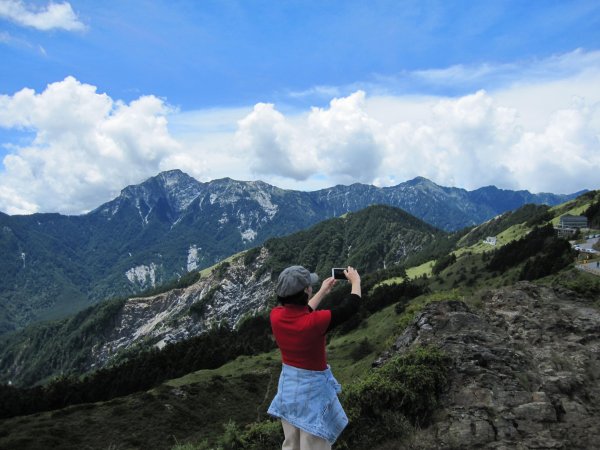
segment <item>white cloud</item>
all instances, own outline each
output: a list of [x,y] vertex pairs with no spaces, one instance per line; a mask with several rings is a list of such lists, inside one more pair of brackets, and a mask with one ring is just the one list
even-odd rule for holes
[[380,140],[380,124],[365,112],[365,93],[360,90],[350,96],[332,100],[329,109],[313,108],[308,118],[308,135],[314,146],[319,169],[324,173],[331,176],[336,182],[350,183],[355,182],[370,182],[376,177],[381,161],[383,150]]
[[[250,168],[257,174],[276,174],[302,181],[309,177],[314,167],[313,152],[311,144],[305,141],[301,131],[288,122],[282,114],[276,110],[272,104],[259,103],[255,106],[253,111],[239,122],[239,128],[236,134],[236,144],[239,149],[248,160]],[[307,146],[302,147],[303,141]]]
[[510,158],[506,160],[506,164],[519,182],[527,180],[529,185],[538,190],[553,191],[560,187],[560,191],[575,191],[586,185],[599,189],[600,177],[600,111],[597,104],[591,108],[585,105],[557,111],[552,114],[546,127],[541,133],[525,132],[519,141],[511,149]]
[[161,163],[161,170],[177,168],[182,169],[199,180],[206,181],[227,176],[236,179],[249,179],[248,160],[239,150],[234,143],[234,138],[238,126],[238,122],[252,112],[252,106],[242,108],[226,108],[191,111],[178,111],[168,116],[169,122],[168,127],[170,132],[181,144],[178,151],[172,153],[165,157]]
[[271,104],[257,104],[252,113],[240,121],[236,139],[237,147],[246,153],[250,161],[250,167],[256,174],[282,176],[304,181],[313,175],[321,173],[328,175],[334,182],[372,181],[381,161],[381,149],[376,140],[378,123],[369,117],[364,110],[365,92],[359,91],[349,96],[332,100],[328,109],[313,108],[309,114],[300,118],[289,120]]
[[385,131],[386,151],[380,183],[392,183],[417,176],[424,176],[445,185],[475,188],[487,184],[498,184],[506,186],[512,182],[508,173],[498,156],[518,140],[519,132],[516,121],[516,111],[495,105],[493,99],[482,90],[474,94],[454,99],[438,99],[430,105],[430,110],[427,119],[419,122],[405,120],[389,126]]
[[[600,185],[600,52],[577,52],[528,65],[522,78],[511,75],[511,82],[495,89],[479,89],[453,97],[379,94],[375,95],[360,90],[332,99],[327,107],[283,114],[274,104],[258,103],[254,107],[184,112],[171,110],[162,100],[149,95],[126,104],[70,77],[52,84],[39,94],[28,88],[11,95],[0,95],[0,127],[26,130],[35,136],[30,143],[3,142],[9,153],[4,159],[4,170],[0,172],[0,210],[10,214],[43,211],[77,213],[94,208],[116,196],[126,184],[138,183],[162,170],[180,168],[201,181],[228,176],[242,180],[260,179],[284,188],[306,190],[359,181],[383,186],[396,184],[421,175],[441,184],[472,189],[491,184],[502,188],[565,193]],[[489,65],[486,70],[493,79],[495,68]],[[561,76],[551,77],[545,72],[552,69]]]
[[60,3],[56,3],[50,2],[45,8],[34,8],[30,7],[20,0],[0,0],[0,16],[12,21],[23,26],[35,28],[39,30],[45,31],[53,29],[63,29],[69,31],[81,31],[87,28],[79,19],[68,2]]
[[341,96],[342,94],[339,87],[331,86],[317,86],[301,91],[291,91],[288,95],[292,98],[303,98],[312,97],[329,98]]
[[34,131],[35,137],[30,145],[18,148],[4,158],[4,171],[0,173],[0,210],[10,214],[40,211],[58,211],[66,213],[78,213],[92,208],[107,200],[128,184],[139,182],[161,170],[165,158],[179,150],[179,145],[168,133],[166,114],[170,111],[161,99],[151,96],[142,97],[128,104],[113,100],[105,94],[96,93],[96,87],[80,83],[70,76],[63,81],[51,84],[40,95],[29,89],[24,89],[11,96],[0,95],[0,126]]
[[[328,109],[313,108],[309,114],[287,118],[272,105],[259,105],[256,110],[239,123],[247,150],[256,152],[252,157],[258,173],[273,177],[290,177],[296,180],[310,179],[313,174],[321,175],[332,184],[338,182],[349,183],[359,181],[381,185],[395,184],[417,176],[425,176],[440,184],[475,189],[482,186],[493,184],[503,188],[565,193],[587,188],[598,188],[600,184],[600,89],[596,81],[600,74],[600,68],[587,67],[584,71],[559,80],[529,79],[495,92],[480,91],[457,97],[383,96],[368,98],[360,91],[345,97],[332,100]],[[545,66],[568,66],[562,60]],[[309,160],[312,168],[300,165]]]

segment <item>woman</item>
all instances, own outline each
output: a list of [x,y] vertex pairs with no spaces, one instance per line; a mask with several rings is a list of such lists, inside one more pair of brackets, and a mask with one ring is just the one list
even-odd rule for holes
[[329,293],[337,281],[331,277],[324,280],[318,292],[313,296],[312,285],[318,282],[318,277],[301,266],[292,266],[284,270],[279,276],[276,291],[281,306],[274,307],[270,315],[272,330],[282,356],[282,370],[278,386],[278,391],[269,408],[268,413],[281,419],[285,437],[282,450],[329,450],[347,424],[348,420],[336,395],[342,391],[327,363],[325,348],[327,332],[338,324],[346,320],[358,310],[361,294],[360,274],[350,266],[343,273],[352,286],[351,293],[343,303],[327,310],[316,310],[323,297]]

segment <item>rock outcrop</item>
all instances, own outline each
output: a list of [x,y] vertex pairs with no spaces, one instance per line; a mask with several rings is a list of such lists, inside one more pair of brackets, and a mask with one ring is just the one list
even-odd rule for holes
[[441,407],[428,428],[419,430],[403,448],[424,449],[591,449],[600,447],[600,311],[572,293],[522,281],[514,286],[493,291],[484,296],[481,308],[471,309],[463,302],[449,301],[430,304],[424,310],[396,341],[393,349],[375,363],[381,364],[394,353],[400,353],[415,345],[435,345],[444,350],[453,360],[446,391],[441,399]]
[[210,274],[187,288],[171,290],[164,293],[148,297],[131,298],[126,301],[121,311],[115,319],[113,328],[104,337],[103,342],[92,349],[88,370],[102,368],[111,362],[113,358],[121,352],[137,346],[154,346],[161,348],[170,343],[180,342],[203,333],[214,324],[225,321],[234,328],[244,316],[255,314],[267,307],[269,299],[273,296],[273,284],[270,271],[257,276],[257,269],[263,265],[268,255],[267,249],[262,248],[261,252],[250,265],[245,265],[243,255],[233,259],[230,263],[226,263],[226,270],[221,271],[217,269]]

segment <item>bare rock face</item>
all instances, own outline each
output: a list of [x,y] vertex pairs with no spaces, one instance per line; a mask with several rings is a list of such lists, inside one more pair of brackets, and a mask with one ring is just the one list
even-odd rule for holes
[[523,282],[512,287],[499,289],[487,295],[480,310],[471,310],[464,302],[450,301],[430,304],[396,342],[393,349],[375,363],[380,365],[393,353],[401,353],[413,345],[435,345],[446,351],[454,363],[449,375],[448,387],[441,401],[442,405],[431,426],[418,432],[405,448],[463,449],[467,448],[500,449],[600,449],[600,312],[568,292]]
[[[89,369],[98,369],[110,364],[115,356],[135,346],[154,346],[161,348],[168,344],[182,341],[206,332],[214,324],[225,321],[234,328],[245,315],[251,315],[267,308],[269,299],[273,296],[273,284],[270,271],[256,277],[256,270],[263,265],[269,253],[265,248],[249,267],[244,262],[244,257],[235,258],[222,273],[215,272],[184,289],[177,289],[153,296],[128,299],[115,320],[114,326],[101,343],[91,350]],[[193,314],[190,309],[195,305],[200,305]]]

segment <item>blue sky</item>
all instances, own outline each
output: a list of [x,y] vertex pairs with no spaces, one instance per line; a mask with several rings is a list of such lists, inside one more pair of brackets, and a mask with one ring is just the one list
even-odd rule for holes
[[162,170],[179,168],[203,181],[228,176],[240,179],[261,179],[282,187],[307,190],[354,182],[393,185],[421,174],[440,184],[472,189],[489,184],[511,189],[563,192],[599,187],[600,85],[600,4],[596,1],[146,1],[56,1],[0,0],[0,210],[10,214],[48,211],[79,214],[113,198],[127,184],[138,183]]

